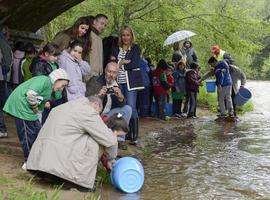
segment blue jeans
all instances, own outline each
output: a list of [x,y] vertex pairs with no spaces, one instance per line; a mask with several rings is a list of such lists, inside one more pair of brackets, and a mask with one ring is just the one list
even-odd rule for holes
[[116,113],[120,113],[122,114],[124,119],[125,119],[128,125],[132,114],[132,108],[128,105],[126,105],[122,107],[118,107],[111,110],[107,113],[103,113],[106,115],[109,117],[110,117],[114,114]]
[[49,114],[54,107],[55,109],[55,107],[64,103],[63,99],[62,98],[57,100],[51,101],[51,108],[49,109],[44,108],[44,111],[42,113],[42,125],[44,124],[49,115]]
[[132,109],[132,116],[130,117],[134,118],[138,118],[138,113],[136,107],[137,94],[138,92],[137,90],[129,91],[128,92],[127,84],[119,84],[121,91],[126,99],[127,105],[129,105]]
[[151,87],[147,86],[146,85],[144,89],[139,91],[138,94],[139,111],[141,117],[145,117],[149,116],[150,110],[150,88]]
[[19,140],[23,150],[25,161],[27,160],[31,148],[36,139],[41,128],[41,124],[39,120],[34,121],[30,121],[24,120],[17,118],[15,118],[16,127]]

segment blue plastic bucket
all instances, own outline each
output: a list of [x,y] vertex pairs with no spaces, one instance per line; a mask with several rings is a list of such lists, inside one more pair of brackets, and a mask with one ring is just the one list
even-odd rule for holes
[[[166,111],[165,115],[167,116],[171,116],[173,113],[173,107],[171,103],[167,103],[166,106]],[[151,108],[151,112],[155,114],[157,114],[157,104],[155,101],[153,104],[152,102]]]
[[248,89],[241,87],[238,92],[234,99],[234,101],[237,106],[243,106],[252,96],[251,92]]
[[130,157],[124,157],[120,159],[116,161],[116,162],[113,166],[110,176],[111,180],[111,182],[115,188],[120,190],[126,193],[134,193],[140,190],[144,183],[144,170],[142,165],[136,158]]
[[206,89],[208,93],[211,93],[216,92],[216,81],[214,80],[206,80]]

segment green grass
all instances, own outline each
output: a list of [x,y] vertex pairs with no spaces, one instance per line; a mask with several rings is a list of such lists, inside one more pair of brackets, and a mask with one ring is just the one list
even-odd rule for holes
[[[53,191],[49,192],[43,189],[39,189],[35,188],[35,184],[32,178],[23,185],[19,186],[14,183],[17,181],[10,178],[8,178],[0,174],[0,182],[1,186],[0,193],[0,200],[52,200],[58,200],[61,198],[62,190],[62,186],[57,186],[53,188]],[[81,199],[84,200],[100,200],[100,197],[101,198],[99,194],[92,193],[88,193]]]
[[[200,86],[200,91],[198,97],[198,106],[200,107],[209,109],[212,112],[217,112],[217,108],[218,104],[217,99],[217,94],[215,93],[208,93],[206,90],[206,85],[204,82],[204,84],[201,88]],[[248,101],[245,105],[241,107],[237,107],[237,113],[241,115],[247,112],[253,111],[254,109],[253,103],[250,101]]]

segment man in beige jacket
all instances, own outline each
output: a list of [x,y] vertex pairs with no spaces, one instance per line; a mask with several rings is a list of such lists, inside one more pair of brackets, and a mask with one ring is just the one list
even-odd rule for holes
[[110,163],[117,155],[117,135],[123,134],[123,132],[109,129],[102,120],[99,114],[102,109],[102,101],[97,97],[91,96],[87,98],[81,98],[61,105],[53,109],[47,119],[40,131],[38,137],[33,145],[26,165],[28,170],[40,174],[47,174],[44,176],[52,176],[58,180],[58,178],[74,185],[74,187],[82,191],[86,191],[91,190],[94,186],[97,167],[99,156],[99,145],[104,146]]
[[90,53],[89,57],[89,61],[92,71],[91,70],[91,75],[89,77],[85,77],[87,81],[86,92],[86,96],[93,95],[99,92],[99,88],[96,87],[96,83],[97,79],[103,72],[103,44],[102,39],[99,34],[102,34],[106,27],[108,23],[108,18],[106,15],[102,14],[98,14],[95,18],[92,25],[91,33],[90,35],[92,44]]

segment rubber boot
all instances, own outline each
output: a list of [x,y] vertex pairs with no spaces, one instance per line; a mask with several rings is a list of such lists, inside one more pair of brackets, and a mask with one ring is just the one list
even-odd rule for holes
[[133,128],[133,123],[134,119],[132,118],[130,118],[129,125],[129,132],[126,134],[125,139],[126,140],[131,140],[133,134],[133,130],[132,126]]
[[130,122],[132,123],[130,123],[131,125],[131,131],[132,129],[131,134],[131,139],[130,144],[132,145],[136,145],[137,143],[138,136],[139,132],[139,126],[138,122],[139,122],[138,118],[133,119],[135,118],[133,118]]

